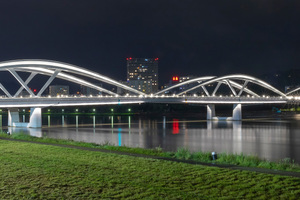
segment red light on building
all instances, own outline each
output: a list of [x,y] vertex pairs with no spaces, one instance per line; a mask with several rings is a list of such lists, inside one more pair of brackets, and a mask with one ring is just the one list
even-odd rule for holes
[[132,60],[132,57],[128,57],[130,58],[126,58],[126,60]]
[[158,61],[159,59],[160,58],[155,58],[155,61]]
[[172,81],[179,81],[179,77],[177,76],[173,76],[172,79]]
[[37,92],[37,89],[33,89],[33,92]]

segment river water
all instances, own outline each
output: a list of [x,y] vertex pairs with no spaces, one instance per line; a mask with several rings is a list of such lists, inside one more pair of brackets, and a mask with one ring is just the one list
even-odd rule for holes
[[[277,161],[284,158],[292,158],[296,163],[300,163],[300,115],[293,118],[284,120],[276,119],[249,119],[241,122],[233,121],[212,121],[200,120],[194,117],[168,117],[164,116],[152,117],[128,116],[85,116],[81,115],[77,116],[71,115],[43,115],[43,128],[13,128],[5,126],[7,122],[7,116],[0,115],[1,127],[3,131],[18,132],[23,132],[37,137],[46,136],[52,138],[67,139],[95,143],[99,144],[108,143],[121,146],[123,145],[132,147],[151,148],[160,147],[167,151],[175,151],[181,147],[187,148],[191,151],[206,151],[210,152],[214,151],[218,153],[223,152],[251,155],[256,155],[262,158],[273,161]],[[22,118],[28,118],[27,115]]]

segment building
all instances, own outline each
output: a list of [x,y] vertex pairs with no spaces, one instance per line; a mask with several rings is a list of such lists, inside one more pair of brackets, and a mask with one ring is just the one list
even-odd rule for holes
[[131,87],[138,90],[148,94],[154,93],[158,91],[158,58],[127,58],[127,81],[130,87]]
[[53,85],[49,86],[49,95],[52,96],[68,95],[69,95],[69,86],[63,85]]

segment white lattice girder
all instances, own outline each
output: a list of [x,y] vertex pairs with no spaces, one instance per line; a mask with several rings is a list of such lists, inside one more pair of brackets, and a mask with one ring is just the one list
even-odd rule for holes
[[37,67],[43,68],[60,69],[63,71],[87,77],[100,81],[119,87],[137,94],[141,95],[145,95],[145,93],[141,92],[123,84],[119,83],[119,82],[95,72],[82,68],[77,66],[59,62],[55,61],[43,60],[14,60],[10,61],[2,62],[0,64],[0,70],[5,70],[12,69],[20,67],[25,68],[34,66]]
[[286,95],[277,89],[265,82],[261,80],[251,76],[239,74],[235,74],[237,75],[229,75],[216,78],[211,79],[204,82],[179,94],[177,95],[180,95],[187,92],[191,91],[200,87],[203,86],[216,82],[223,81],[227,79],[231,79],[242,80],[244,81],[248,80],[248,81],[261,86],[269,90],[273,91],[273,92],[285,97]]

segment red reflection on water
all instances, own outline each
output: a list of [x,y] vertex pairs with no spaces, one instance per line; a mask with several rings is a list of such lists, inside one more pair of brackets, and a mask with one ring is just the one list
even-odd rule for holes
[[179,132],[179,120],[177,119],[173,119],[173,125],[172,134],[178,134]]

